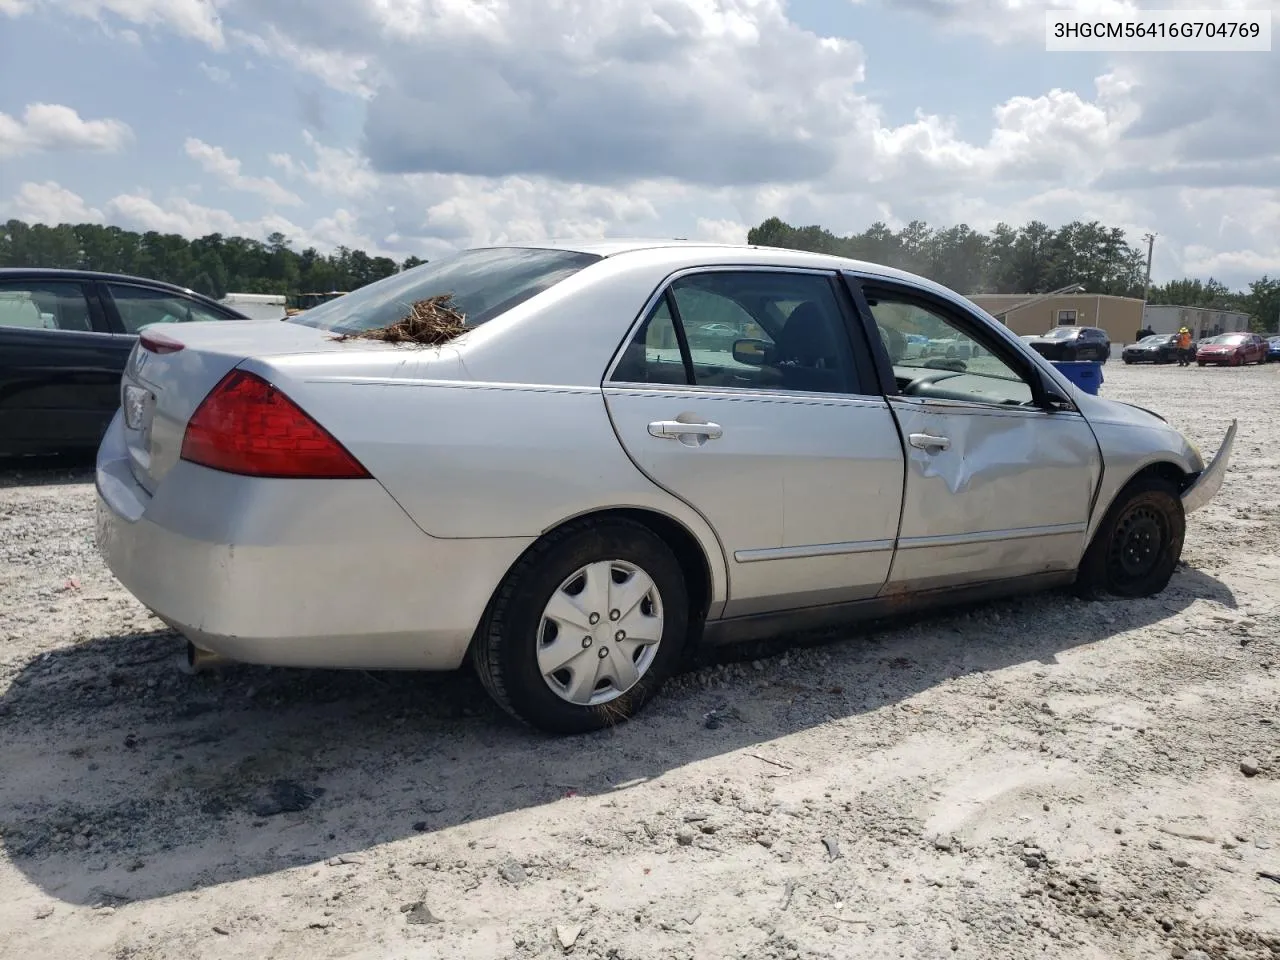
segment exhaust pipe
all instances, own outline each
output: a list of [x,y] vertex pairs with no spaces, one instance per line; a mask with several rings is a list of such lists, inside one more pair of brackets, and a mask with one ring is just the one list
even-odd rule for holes
[[219,654],[199,647],[188,640],[186,647],[185,668],[188,673],[197,673],[219,668],[233,662]]

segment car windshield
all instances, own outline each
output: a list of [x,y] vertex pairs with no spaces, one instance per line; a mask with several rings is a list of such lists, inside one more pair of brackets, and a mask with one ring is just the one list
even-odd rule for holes
[[1059,327],[1050,331],[1044,335],[1044,339],[1066,339],[1074,337],[1079,333],[1079,328],[1073,327]]
[[444,294],[452,294],[452,306],[464,315],[467,327],[477,326],[499,315],[603,258],[597,255],[571,251],[512,247],[475,249],[453,254],[373,283],[290,318],[292,322],[333,331],[351,332],[375,329],[397,323],[405,317],[416,301]]
[[1222,335],[1210,338],[1204,341],[1204,343],[1227,345],[1239,345],[1245,342],[1245,336],[1238,334],[1233,334],[1229,335]]
[[1173,339],[1173,335],[1165,334],[1163,335],[1156,335],[1148,336],[1139,341],[1139,343],[1152,345],[1169,342]]

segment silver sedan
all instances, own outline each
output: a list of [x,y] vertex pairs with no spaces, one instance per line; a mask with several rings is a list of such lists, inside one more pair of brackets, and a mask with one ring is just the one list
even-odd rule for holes
[[[1193,444],[1153,412],[1084,393],[991,316],[954,292],[910,273],[803,251],[680,242],[604,242],[476,248],[419,266],[281,322],[189,323],[146,328],[124,373],[120,406],[97,455],[98,544],[112,572],[154,613],[186,637],[193,664],[228,660],[303,667],[450,670],[470,661],[495,699],[513,716],[550,732],[583,732],[633,716],[655,693],[690,645],[728,643],[962,601],[1061,586],[1130,598],[1156,594],[1168,584],[1182,550],[1186,516],[1217,493],[1230,455],[1234,423],[1208,467]],[[439,345],[351,337],[397,325],[416,304],[447,293],[466,327]],[[926,339],[959,345],[950,358],[907,348]]]

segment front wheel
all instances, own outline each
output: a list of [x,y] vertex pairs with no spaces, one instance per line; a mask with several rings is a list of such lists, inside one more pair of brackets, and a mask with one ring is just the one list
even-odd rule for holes
[[1168,584],[1181,556],[1185,534],[1185,516],[1179,491],[1170,481],[1155,475],[1135,479],[1119,494],[1104,518],[1083,558],[1078,571],[1076,586],[1078,594],[1091,598],[1106,594],[1126,598],[1148,597],[1160,593]]
[[581,520],[553,533],[530,549],[509,573],[492,602],[472,648],[472,663],[489,694],[513,717],[551,734],[585,733],[630,719],[651,699],[678,664],[689,628],[689,598],[680,564],[666,543],[644,525],[625,519]]

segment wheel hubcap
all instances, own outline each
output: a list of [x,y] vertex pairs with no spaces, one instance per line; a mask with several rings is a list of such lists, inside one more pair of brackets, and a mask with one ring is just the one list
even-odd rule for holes
[[1150,574],[1159,561],[1167,535],[1165,520],[1156,510],[1146,506],[1136,508],[1124,517],[1117,529],[1110,554],[1113,574],[1126,581],[1137,580]]
[[551,690],[564,701],[580,706],[596,706],[618,698],[636,685],[651,667],[660,646],[664,623],[661,596],[651,577],[638,566],[618,559],[587,564],[565,579],[553,593],[543,612],[538,633],[537,656],[539,669]]

